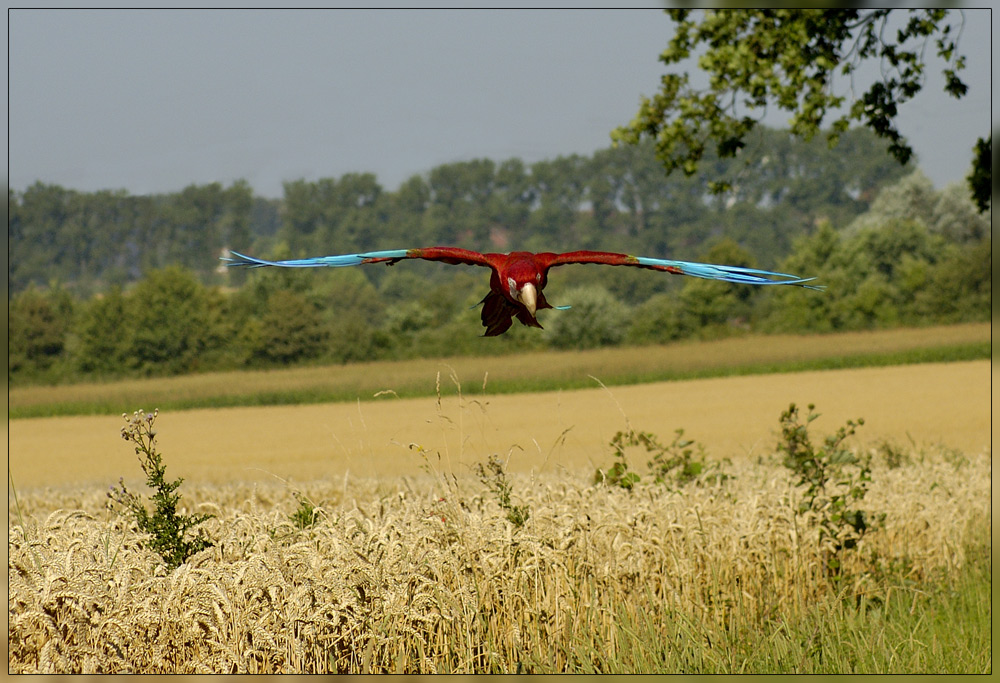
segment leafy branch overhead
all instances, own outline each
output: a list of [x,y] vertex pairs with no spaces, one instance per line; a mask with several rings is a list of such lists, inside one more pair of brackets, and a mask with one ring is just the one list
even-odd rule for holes
[[[669,72],[662,76],[659,91],[652,98],[642,97],[639,112],[631,123],[612,132],[613,141],[635,144],[645,135],[655,140],[659,157],[668,173],[681,168],[688,175],[694,174],[710,143],[714,143],[719,157],[734,157],[746,144],[746,138],[772,105],[792,114],[789,123],[792,133],[807,140],[819,132],[827,115],[848,105],[847,110],[831,122],[826,137],[832,147],[853,121],[861,122],[889,142],[888,152],[903,165],[911,159],[914,151],[895,124],[899,106],[914,97],[923,87],[929,45],[944,63],[945,92],[960,99],[968,89],[959,76],[967,61],[958,49],[964,14],[941,9],[910,10],[904,23],[898,22],[899,12],[887,9],[825,9],[705,10],[698,22],[688,9],[667,10],[677,29],[659,60],[670,68],[699,52],[698,67],[709,76],[707,88],[695,87],[688,72]],[[881,75],[859,96],[854,98],[855,76],[861,64],[877,59]],[[727,182],[715,183],[716,192],[728,189]]]

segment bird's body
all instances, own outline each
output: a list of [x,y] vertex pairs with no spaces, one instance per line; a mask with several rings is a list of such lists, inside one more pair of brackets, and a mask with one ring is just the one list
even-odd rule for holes
[[764,285],[793,285],[816,289],[820,288],[808,284],[812,279],[757,269],[632,256],[613,252],[579,251],[562,253],[542,252],[481,253],[454,247],[431,247],[405,250],[394,250],[281,261],[267,261],[232,252],[226,260],[230,266],[266,267],[343,267],[379,263],[392,265],[403,259],[421,259],[446,263],[482,266],[491,268],[490,291],[482,301],[482,322],[486,330],[484,337],[500,335],[510,328],[515,318],[524,325],[541,328],[536,316],[537,310],[552,308],[565,309],[569,306],[554,307],[545,300],[543,292],[550,268],[570,264],[599,264],[617,266],[628,266],[743,284]]

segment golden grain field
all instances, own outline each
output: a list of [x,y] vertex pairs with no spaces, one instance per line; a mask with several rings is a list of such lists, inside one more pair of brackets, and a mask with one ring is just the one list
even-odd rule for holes
[[[968,548],[991,537],[991,367],[988,361],[709,379],[534,394],[483,395],[482,379],[443,372],[439,381],[461,384],[461,395],[402,400],[388,394],[365,403],[161,412],[156,425],[169,479],[182,475],[185,510],[216,515],[203,526],[216,544],[170,573],[128,520],[106,510],[108,484],[142,480],[132,447],[118,436],[122,418],[72,417],[8,421],[9,466],[19,499],[9,495],[9,670],[14,673],[207,672],[474,672],[587,670],[597,649],[610,661],[625,661],[633,625],[644,624],[699,659],[706,645],[687,641],[708,628],[714,634],[764,634],[794,661],[812,662],[785,624],[836,595],[917,601],[919,591],[887,590],[878,581],[879,570],[891,566],[909,582],[962,568]],[[817,528],[795,512],[802,494],[775,455],[779,413],[791,403],[815,403],[823,416],[810,427],[816,443],[850,418],[866,418],[851,447],[876,454],[886,440],[910,457],[898,468],[877,455],[864,508],[887,514],[884,526],[866,536],[861,551],[847,557],[850,585],[835,586],[825,577]],[[689,486],[677,491],[643,482],[632,492],[591,483],[592,470],[612,463],[608,440],[627,424],[667,440],[680,427],[733,477],[719,485]],[[507,462],[515,505],[528,505],[531,514],[523,527],[514,527],[471,468],[496,452]],[[303,497],[318,505],[315,526],[298,530],[289,518]]]
[[[669,640],[649,647],[708,652],[687,632],[712,627],[717,634],[764,633],[805,668],[808,652],[781,627],[837,591],[910,604],[917,591],[884,591],[869,573],[838,589],[824,578],[816,531],[793,513],[799,496],[786,471],[772,460],[740,459],[727,467],[734,477],[721,486],[688,487],[679,492],[643,484],[633,491],[594,486],[580,477],[552,474],[512,477],[515,502],[531,506],[528,523],[516,529],[477,482],[433,475],[309,483],[296,490],[321,505],[316,526],[298,531],[288,519],[295,506],[292,488],[277,484],[194,486],[186,490],[190,504],[218,516],[203,525],[217,544],[168,574],[154,552],[140,548],[134,530],[105,509],[102,491],[22,493],[23,531],[12,503],[9,510],[9,671],[18,672],[456,672],[574,670],[595,666],[588,652],[612,661],[634,646],[627,624],[653,623],[652,637]],[[903,560],[906,581],[960,568],[976,530],[989,532],[990,459],[987,453],[966,457],[928,450],[896,470],[877,465],[865,505],[888,514],[884,527],[866,537],[863,552],[850,556],[869,567]]]
[[[868,422],[857,437],[863,444],[888,439],[902,446],[942,443],[971,453],[990,448],[990,362],[964,362],[707,379],[617,387],[527,394],[482,395],[482,377],[456,377],[462,388],[462,397],[399,399],[387,394],[368,402],[163,412],[160,417],[160,445],[172,477],[182,476],[192,483],[212,482],[333,479],[419,474],[421,463],[410,443],[441,454],[444,468],[463,474],[469,464],[491,453],[510,454],[510,471],[536,474],[589,471],[609,458],[608,440],[629,421],[637,429],[669,437],[680,427],[716,458],[750,456],[773,452],[779,413],[793,401],[802,406],[815,402],[822,415],[817,428],[831,430],[848,419],[863,417]],[[127,481],[139,481],[140,473],[132,450],[117,438],[120,417],[80,416],[9,421],[9,462],[16,485],[25,488],[86,483],[104,487],[124,476]],[[448,367],[439,381],[451,384]],[[156,405],[134,405],[151,411]]]

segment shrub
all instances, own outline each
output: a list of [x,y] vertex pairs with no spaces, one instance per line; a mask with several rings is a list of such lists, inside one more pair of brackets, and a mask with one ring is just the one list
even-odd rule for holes
[[73,304],[65,290],[42,292],[31,287],[8,301],[8,379],[12,378],[15,374],[49,369],[62,357],[66,346],[67,336],[73,314],[72,308]]
[[551,314],[545,323],[550,344],[555,348],[566,349],[570,348],[583,349],[617,345],[623,341],[627,330],[630,313],[627,305],[617,299],[601,286],[592,285],[569,289],[560,296],[564,303],[573,306],[570,310]]
[[617,432],[610,443],[614,451],[615,462],[607,471],[597,470],[594,477],[594,484],[604,483],[630,489],[641,480],[640,475],[630,470],[625,453],[628,448],[640,446],[653,456],[647,463],[649,473],[655,483],[666,485],[670,488],[680,488],[692,482],[720,483],[728,479],[728,475],[720,471],[720,464],[706,462],[704,446],[684,437],[684,430],[679,428],[670,444],[663,445],[654,434],[647,432],[637,432],[630,427],[623,431]]
[[326,346],[328,331],[323,325],[319,311],[302,295],[291,290],[276,290],[268,300],[267,309],[261,322],[259,345],[255,353],[266,362],[278,364],[287,364],[318,357]]
[[861,539],[872,529],[875,522],[884,519],[884,514],[874,517],[856,506],[864,499],[871,481],[870,456],[856,454],[842,445],[864,422],[863,418],[849,421],[835,433],[826,437],[822,448],[815,448],[809,438],[808,425],[819,417],[813,404],[808,405],[809,414],[804,425],[800,421],[797,407],[793,402],[780,418],[782,437],[778,444],[778,451],[784,454],[783,464],[798,477],[797,485],[807,487],[797,511],[799,515],[814,512],[819,528],[819,543],[826,546],[825,568],[832,578],[840,575],[842,553],[856,548]]

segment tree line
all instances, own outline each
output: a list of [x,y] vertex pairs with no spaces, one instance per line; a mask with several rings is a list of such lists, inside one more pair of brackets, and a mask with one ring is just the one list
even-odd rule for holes
[[[10,196],[9,380],[26,382],[391,358],[649,343],[759,331],[821,331],[989,318],[991,248],[988,215],[980,216],[960,187],[936,191],[925,177],[871,150],[879,144],[867,131],[852,131],[836,149],[795,141],[781,131],[766,131],[758,150],[718,164],[740,164],[730,175],[743,180],[722,196],[708,192],[708,177],[665,178],[648,144],[528,164],[513,159],[498,164],[486,159],[442,165],[385,193],[370,174],[286,183],[281,201],[255,197],[246,184],[193,186],[173,195],[137,197],[115,192],[81,193],[41,184]],[[475,305],[486,292],[488,276],[482,269],[417,262],[339,270],[224,270],[217,259],[228,248],[274,257],[295,257],[448,243],[482,251],[600,249],[767,268],[820,277],[826,292],[733,286],[624,268],[573,265],[554,273],[546,293],[552,303],[572,305],[572,310],[545,312],[545,331],[516,329],[497,339],[483,339]]]
[[[12,295],[32,284],[45,287],[57,282],[81,296],[135,283],[154,269],[178,264],[194,272],[204,284],[239,284],[217,270],[219,255],[227,248],[258,254],[298,256],[444,244],[485,251],[603,248],[661,255],[691,255],[712,239],[727,236],[748,248],[764,263],[773,264],[787,253],[791,240],[823,217],[841,225],[865,210],[879,187],[902,176],[905,170],[884,154],[884,145],[865,129],[853,130],[835,151],[822,142],[798,142],[785,131],[763,129],[739,160],[721,160],[692,177],[665,176],[651,143],[602,149],[590,156],[574,155],[527,164],[515,157],[501,162],[483,159],[444,164],[405,181],[396,191],[386,191],[371,173],[352,173],[339,177],[285,182],[281,199],[257,197],[245,181],[192,185],[177,193],[133,196],[120,189],[87,193],[39,182],[20,192],[8,189],[9,289]],[[721,173],[737,178],[730,192],[716,196],[708,192],[709,181]]]

